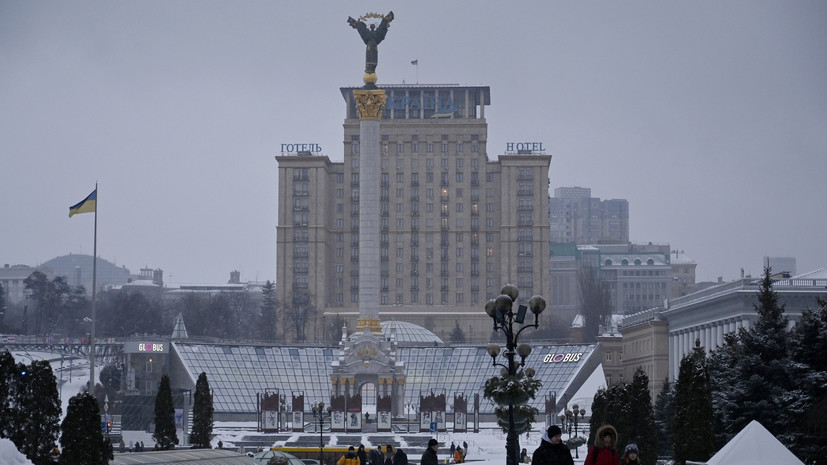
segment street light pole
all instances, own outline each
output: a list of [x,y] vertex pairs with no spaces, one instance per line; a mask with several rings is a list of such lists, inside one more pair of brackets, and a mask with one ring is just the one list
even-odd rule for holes
[[[580,409],[578,404],[573,404],[572,409],[572,414],[574,419],[574,423],[575,437],[578,433],[578,417],[583,418],[586,412],[585,409]],[[576,454],[575,458],[579,458],[579,447],[575,448]]]
[[320,402],[312,407],[312,412],[314,416],[318,421],[319,426],[320,442],[320,456],[319,461],[320,465],[324,465],[323,450],[324,445],[323,440],[323,426],[325,418],[330,418],[332,410],[330,406],[325,409],[323,402]]
[[[518,344],[519,335],[525,328],[539,328],[539,315],[546,307],[546,301],[541,296],[534,296],[529,299],[528,306],[520,305],[515,313],[513,306],[519,295],[518,288],[512,284],[508,284],[503,287],[501,294],[495,299],[489,300],[485,306],[486,313],[492,318],[494,333],[502,329],[506,338],[506,350],[502,354],[507,358],[507,365],[497,362],[497,356],[501,354],[500,347],[495,344],[488,345],[488,352],[491,357],[493,366],[502,366],[509,377],[516,377],[518,368],[525,365],[525,359],[531,352],[531,347],[527,344]],[[519,461],[519,448],[518,435],[515,428],[514,411],[514,402],[508,401],[508,429],[506,443],[506,465],[517,465]],[[518,329],[515,334],[514,323],[522,326],[528,309],[534,314],[534,323]],[[529,378],[533,377],[535,372],[531,367],[524,371]],[[521,359],[518,364],[515,359],[516,355],[520,355]]]

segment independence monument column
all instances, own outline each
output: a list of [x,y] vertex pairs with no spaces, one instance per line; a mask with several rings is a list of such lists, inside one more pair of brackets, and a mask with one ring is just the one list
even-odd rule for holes
[[[359,166],[360,170],[359,253],[359,318],[355,332],[360,333],[367,327],[374,333],[381,333],[378,311],[380,288],[380,249],[379,244],[380,222],[380,121],[386,101],[386,91],[376,87],[377,77],[375,71],[378,61],[378,44],[384,39],[390,23],[393,19],[393,11],[384,16],[376,13],[368,13],[357,20],[348,17],[348,23],[359,32],[360,36],[366,45],[366,61],[363,87],[353,91],[360,122],[360,145]],[[370,18],[381,20],[378,26],[374,23],[368,24],[364,21]]]

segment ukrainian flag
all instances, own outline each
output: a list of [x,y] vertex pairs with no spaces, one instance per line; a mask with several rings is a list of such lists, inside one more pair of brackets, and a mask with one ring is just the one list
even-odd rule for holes
[[69,207],[69,218],[76,214],[92,212],[96,212],[96,206],[97,188],[83,200],[75,205]]

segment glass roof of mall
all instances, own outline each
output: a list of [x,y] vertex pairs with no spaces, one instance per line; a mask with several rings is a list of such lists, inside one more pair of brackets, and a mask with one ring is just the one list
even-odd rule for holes
[[[275,347],[199,344],[175,342],[172,351],[188,372],[193,384],[201,372],[206,372],[213,394],[215,413],[256,413],[256,394],[278,390],[281,394],[305,393],[305,405],[321,402],[328,404],[331,391],[330,379],[332,372],[331,363],[338,358],[340,350],[336,348],[308,347]],[[405,402],[419,403],[419,394],[444,393],[452,400],[454,393],[466,395],[472,403],[474,393],[479,393],[482,413],[493,412],[494,406],[482,396],[484,380],[500,372],[500,367],[494,367],[485,347],[465,347],[397,347],[397,361],[404,362],[407,374]],[[532,404],[543,412],[545,397],[551,392],[561,396],[584,367],[594,368],[596,364],[591,360],[595,345],[537,345],[526,361],[526,367],[533,367],[544,384]]]

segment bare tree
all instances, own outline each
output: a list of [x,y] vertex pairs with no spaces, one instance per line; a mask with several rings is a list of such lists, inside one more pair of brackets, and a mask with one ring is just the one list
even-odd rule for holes
[[585,321],[584,328],[584,342],[590,342],[594,341],[599,332],[600,325],[612,314],[611,298],[607,284],[600,281],[599,276],[599,270],[592,267],[584,267],[578,274],[581,310],[580,312],[584,317]]

